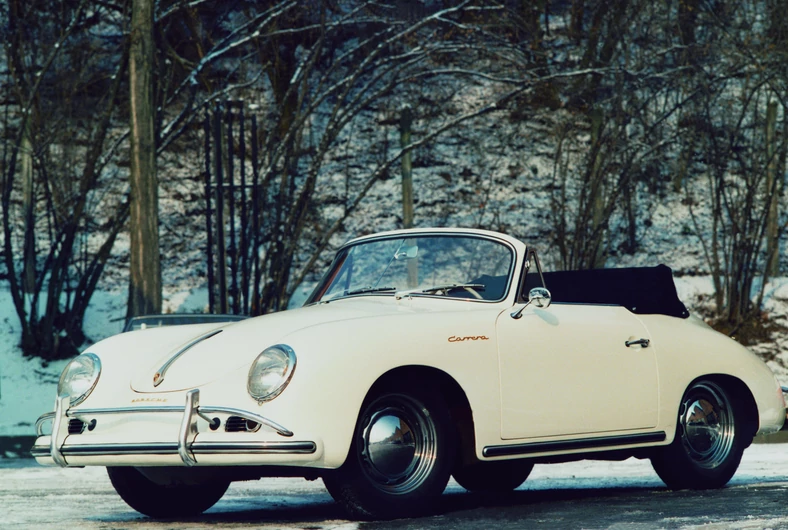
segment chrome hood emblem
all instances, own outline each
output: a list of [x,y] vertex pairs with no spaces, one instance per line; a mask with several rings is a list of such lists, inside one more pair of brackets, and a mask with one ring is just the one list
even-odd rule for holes
[[190,349],[199,343],[212,337],[222,332],[224,330],[220,329],[218,330],[213,330],[196,338],[185,345],[181,348],[172,356],[158,369],[153,378],[153,383],[154,387],[158,387],[164,380],[167,371],[175,361]]

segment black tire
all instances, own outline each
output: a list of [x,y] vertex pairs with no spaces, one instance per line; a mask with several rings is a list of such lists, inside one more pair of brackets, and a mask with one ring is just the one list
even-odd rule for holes
[[323,480],[329,492],[352,518],[371,520],[414,516],[428,512],[447,485],[454,457],[455,437],[447,407],[442,398],[426,386],[405,391],[388,389],[379,392],[365,401],[358,419],[347,460],[340,468],[324,475]]
[[713,489],[723,487],[732,478],[738,467],[744,450],[752,439],[747,441],[743,413],[734,396],[717,383],[710,380],[701,380],[692,384],[684,394],[680,406],[675,437],[671,444],[659,449],[651,459],[653,468],[670,489]]
[[116,491],[120,496],[130,507],[143,514],[153,518],[188,517],[198,515],[214,505],[224,494],[229,486],[229,481],[213,481],[208,483],[196,485],[160,485],[150,480],[134,467],[108,467],[107,471],[111,482]]
[[481,462],[456,469],[453,475],[456,482],[465,489],[472,492],[497,493],[511,492],[524,483],[533,468],[533,464],[528,462],[507,460],[509,461]]

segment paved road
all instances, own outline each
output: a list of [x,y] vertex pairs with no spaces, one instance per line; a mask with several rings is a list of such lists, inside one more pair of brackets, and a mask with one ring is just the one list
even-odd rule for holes
[[310,482],[300,479],[273,479],[233,484],[223,499],[201,517],[182,521],[153,521],[134,512],[117,497],[102,468],[64,469],[38,467],[32,460],[0,460],[0,527],[7,529],[67,528],[82,529],[136,529],[297,528],[314,530],[367,528],[422,529],[440,528],[465,529],[494,528],[498,530],[531,528],[646,529],[666,528],[743,529],[788,528],[788,445],[756,445],[748,450],[739,472],[727,488],[708,492],[671,492],[665,489],[647,462],[632,460],[624,462],[586,462],[536,467],[528,481],[513,494],[493,497],[469,494],[452,481],[433,516],[416,519],[369,523],[348,522],[319,482]]

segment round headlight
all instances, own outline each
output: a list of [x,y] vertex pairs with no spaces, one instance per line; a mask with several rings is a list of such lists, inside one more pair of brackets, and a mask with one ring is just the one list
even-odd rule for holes
[[260,402],[268,401],[276,397],[284,390],[291,378],[296,364],[296,355],[292,348],[286,345],[279,344],[268,348],[259,355],[252,365],[249,372],[247,388],[250,395]]
[[59,396],[66,394],[70,397],[70,405],[74,406],[80,403],[86,399],[95,387],[101,371],[101,363],[97,355],[88,353],[78,356],[67,365],[61,374],[57,391]]

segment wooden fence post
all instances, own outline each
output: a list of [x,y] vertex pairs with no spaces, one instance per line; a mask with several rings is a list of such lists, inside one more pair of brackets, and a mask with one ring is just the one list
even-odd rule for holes
[[211,124],[210,113],[206,111],[204,126],[205,144],[204,142],[205,156],[205,186],[206,208],[207,259],[207,270],[208,292],[209,313],[213,314],[215,311],[215,300],[214,296],[215,292],[213,243],[212,224],[211,220],[212,214],[211,173],[210,141],[211,133]]
[[216,213],[217,235],[217,258],[218,264],[217,271],[218,275],[219,313],[228,313],[226,266],[227,262],[225,238],[224,203],[223,165],[222,156],[222,139],[221,128],[222,108],[217,106],[214,116],[214,135],[216,186]]
[[[402,192],[403,214],[403,228],[412,228],[414,221],[413,189],[412,176],[412,153],[409,148],[402,154]],[[411,141],[411,130],[413,117],[412,108],[408,105],[403,106],[400,122],[400,147],[405,150]]]

